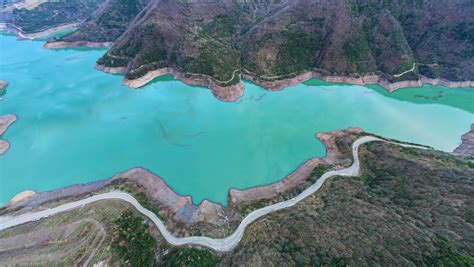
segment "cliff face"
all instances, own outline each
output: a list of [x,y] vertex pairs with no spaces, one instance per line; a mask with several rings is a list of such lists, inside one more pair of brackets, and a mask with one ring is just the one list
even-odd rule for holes
[[470,131],[465,134],[461,137],[461,144],[454,150],[454,154],[463,156],[468,157],[474,157],[474,124],[472,124],[471,127]]
[[[106,67],[120,67],[126,69],[128,79],[135,79],[159,68],[172,67],[182,72],[208,75],[220,86],[238,84],[240,77],[239,72],[269,80],[288,78],[307,71],[315,70],[326,75],[360,76],[370,74],[377,74],[390,81],[417,80],[422,75],[432,78],[442,78],[453,81],[474,80],[474,5],[471,0],[444,1],[377,1],[363,0],[319,1],[301,0],[295,1],[257,0],[244,1],[230,0],[215,1],[193,0],[166,1],[162,0],[109,0],[99,8],[79,27],[78,31],[60,40],[67,42],[87,41],[94,42],[115,42],[115,46],[97,62]],[[38,7],[48,10],[44,3]],[[87,0],[95,3],[99,0]]]

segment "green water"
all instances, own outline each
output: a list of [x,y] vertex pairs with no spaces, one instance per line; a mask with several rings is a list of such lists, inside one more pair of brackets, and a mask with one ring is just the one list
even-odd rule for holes
[[[402,90],[403,94],[388,95],[383,91],[359,86],[302,84],[277,92],[269,92],[247,82],[245,96],[236,103],[219,102],[206,88],[188,86],[167,77],[139,90],[133,90],[121,85],[122,77],[103,73],[94,69],[95,60],[106,50],[44,50],[41,42],[17,41],[11,36],[0,36],[0,78],[10,82],[6,94],[0,102],[0,114],[15,113],[19,118],[3,137],[11,143],[9,151],[0,158],[0,202],[4,203],[20,191],[27,189],[42,191],[55,189],[74,184],[100,180],[133,167],[141,166],[163,177],[168,184],[180,194],[190,194],[196,204],[205,198],[225,204],[229,188],[245,188],[274,182],[284,177],[308,158],[325,156],[325,150],[322,144],[314,138],[314,134],[353,126],[362,127],[371,132],[393,138],[428,145],[450,152],[459,144],[461,135],[469,130],[470,124],[474,122],[472,106],[474,91],[445,89],[440,87]],[[438,90],[444,92],[438,99],[411,98],[418,94],[437,94]]]

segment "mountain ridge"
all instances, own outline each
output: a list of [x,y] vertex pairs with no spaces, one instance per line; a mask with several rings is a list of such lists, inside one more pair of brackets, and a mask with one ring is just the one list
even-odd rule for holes
[[124,73],[127,81],[132,81],[143,77],[152,71],[172,69],[195,83],[209,87],[238,89],[242,77],[254,76],[252,80],[275,81],[277,85],[280,80],[292,79],[309,72],[317,72],[322,76],[360,78],[370,76],[378,76],[377,82],[383,84],[396,83],[386,88],[397,88],[406,83],[415,85],[424,78],[458,82],[467,81],[466,85],[471,86],[474,79],[474,20],[470,14],[474,13],[474,6],[471,1],[389,1],[385,2],[365,0],[315,1],[304,0],[296,1],[257,0],[247,1],[225,0],[221,1],[183,0],[174,1],[154,0],[108,0],[95,12],[79,26],[76,32],[51,41],[45,46],[55,48],[92,44],[113,44],[108,52],[98,60],[99,68]]

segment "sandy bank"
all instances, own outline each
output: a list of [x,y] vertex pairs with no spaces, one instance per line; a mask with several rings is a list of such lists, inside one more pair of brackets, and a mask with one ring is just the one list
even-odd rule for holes
[[28,199],[28,198],[33,196],[37,193],[31,190],[26,190],[24,191],[23,191],[14,196],[7,204],[8,205],[12,205],[21,201]]
[[462,141],[460,145],[455,149],[453,153],[457,155],[459,155],[467,157],[474,157],[474,124],[472,124],[471,127],[470,131],[464,134],[461,138]]
[[57,41],[54,41],[50,42],[46,42],[43,47],[49,49],[62,49],[67,48],[82,47],[97,48],[108,47],[112,45],[114,43],[110,42],[98,42],[78,41],[73,42]]
[[[0,138],[7,130],[17,119],[16,115],[8,114],[6,115],[0,116]],[[8,141],[1,139],[0,140],[0,155],[2,155],[8,150],[10,145],[9,145]]]

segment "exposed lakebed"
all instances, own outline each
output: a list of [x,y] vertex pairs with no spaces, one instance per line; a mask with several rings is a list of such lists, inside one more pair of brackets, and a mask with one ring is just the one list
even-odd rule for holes
[[276,92],[270,92],[250,83],[245,83],[245,95],[234,104],[218,101],[206,88],[188,86],[167,76],[139,90],[133,90],[121,85],[122,77],[103,73],[94,69],[95,61],[106,51],[88,49],[52,50],[42,49],[42,42],[18,41],[12,36],[0,36],[0,79],[9,81],[7,93],[0,102],[0,114],[17,114],[18,119],[2,138],[10,142],[10,150],[0,158],[0,204],[4,204],[19,191],[30,189],[37,191],[51,190],[74,184],[101,180],[133,167],[143,167],[161,176],[178,193],[191,195],[195,204],[206,198],[225,205],[228,188],[246,188],[270,183],[283,178],[308,158],[325,156],[325,149],[313,134],[354,126],[388,137],[431,146],[451,152],[460,142],[461,135],[469,130],[474,120],[474,89],[452,89],[436,86],[426,86],[420,89],[405,89],[389,94],[381,88],[330,84],[315,80]]

